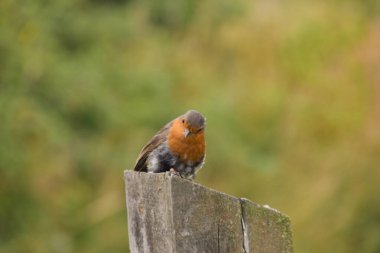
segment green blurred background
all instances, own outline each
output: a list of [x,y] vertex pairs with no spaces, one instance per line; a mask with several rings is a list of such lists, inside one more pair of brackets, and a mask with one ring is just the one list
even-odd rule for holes
[[141,148],[162,125],[191,108],[199,110],[207,117],[207,160],[204,169],[198,173],[197,182],[215,189],[277,208],[292,217],[295,252],[380,252],[380,2],[376,0],[270,1],[185,0],[180,1],[86,0],[25,1],[0,0],[0,252],[63,252],[128,252],[127,219],[124,196],[123,169],[132,168]]

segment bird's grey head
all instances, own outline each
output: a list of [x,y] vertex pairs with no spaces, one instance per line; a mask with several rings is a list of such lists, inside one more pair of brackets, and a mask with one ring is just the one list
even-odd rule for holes
[[197,111],[193,110],[188,110],[184,115],[182,120],[185,126],[189,131],[191,133],[198,133],[204,130],[205,126],[205,119],[201,113]]

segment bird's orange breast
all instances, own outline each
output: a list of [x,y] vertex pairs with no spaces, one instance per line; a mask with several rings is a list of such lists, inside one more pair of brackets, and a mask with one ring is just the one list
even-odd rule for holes
[[184,133],[185,129],[181,120],[177,118],[173,123],[173,124],[168,136],[168,145],[172,153],[180,158],[184,162],[196,163],[200,161],[204,157],[205,151],[205,137],[203,131],[199,133],[191,134],[185,138]]

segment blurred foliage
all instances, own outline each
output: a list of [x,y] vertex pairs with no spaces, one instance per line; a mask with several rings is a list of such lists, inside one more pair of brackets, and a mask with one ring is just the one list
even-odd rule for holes
[[128,252],[128,242],[123,182],[123,169],[132,167],[140,149],[163,124],[190,108],[199,109],[207,118],[207,160],[205,168],[198,174],[197,181],[212,188],[280,209],[292,218],[296,252],[380,252],[380,71],[380,4],[377,0],[325,1],[196,1],[68,0],[46,1],[1,0],[0,6],[0,252]]

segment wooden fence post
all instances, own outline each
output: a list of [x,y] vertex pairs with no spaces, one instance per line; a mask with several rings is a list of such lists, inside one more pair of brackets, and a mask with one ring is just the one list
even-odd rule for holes
[[126,193],[128,217],[129,239],[131,253],[211,253],[215,252],[222,253],[293,253],[289,218],[274,209],[256,204],[246,199],[240,199],[208,188],[195,183],[167,173],[154,174],[150,173],[140,173],[132,171],[125,171],[124,175],[126,186]]

